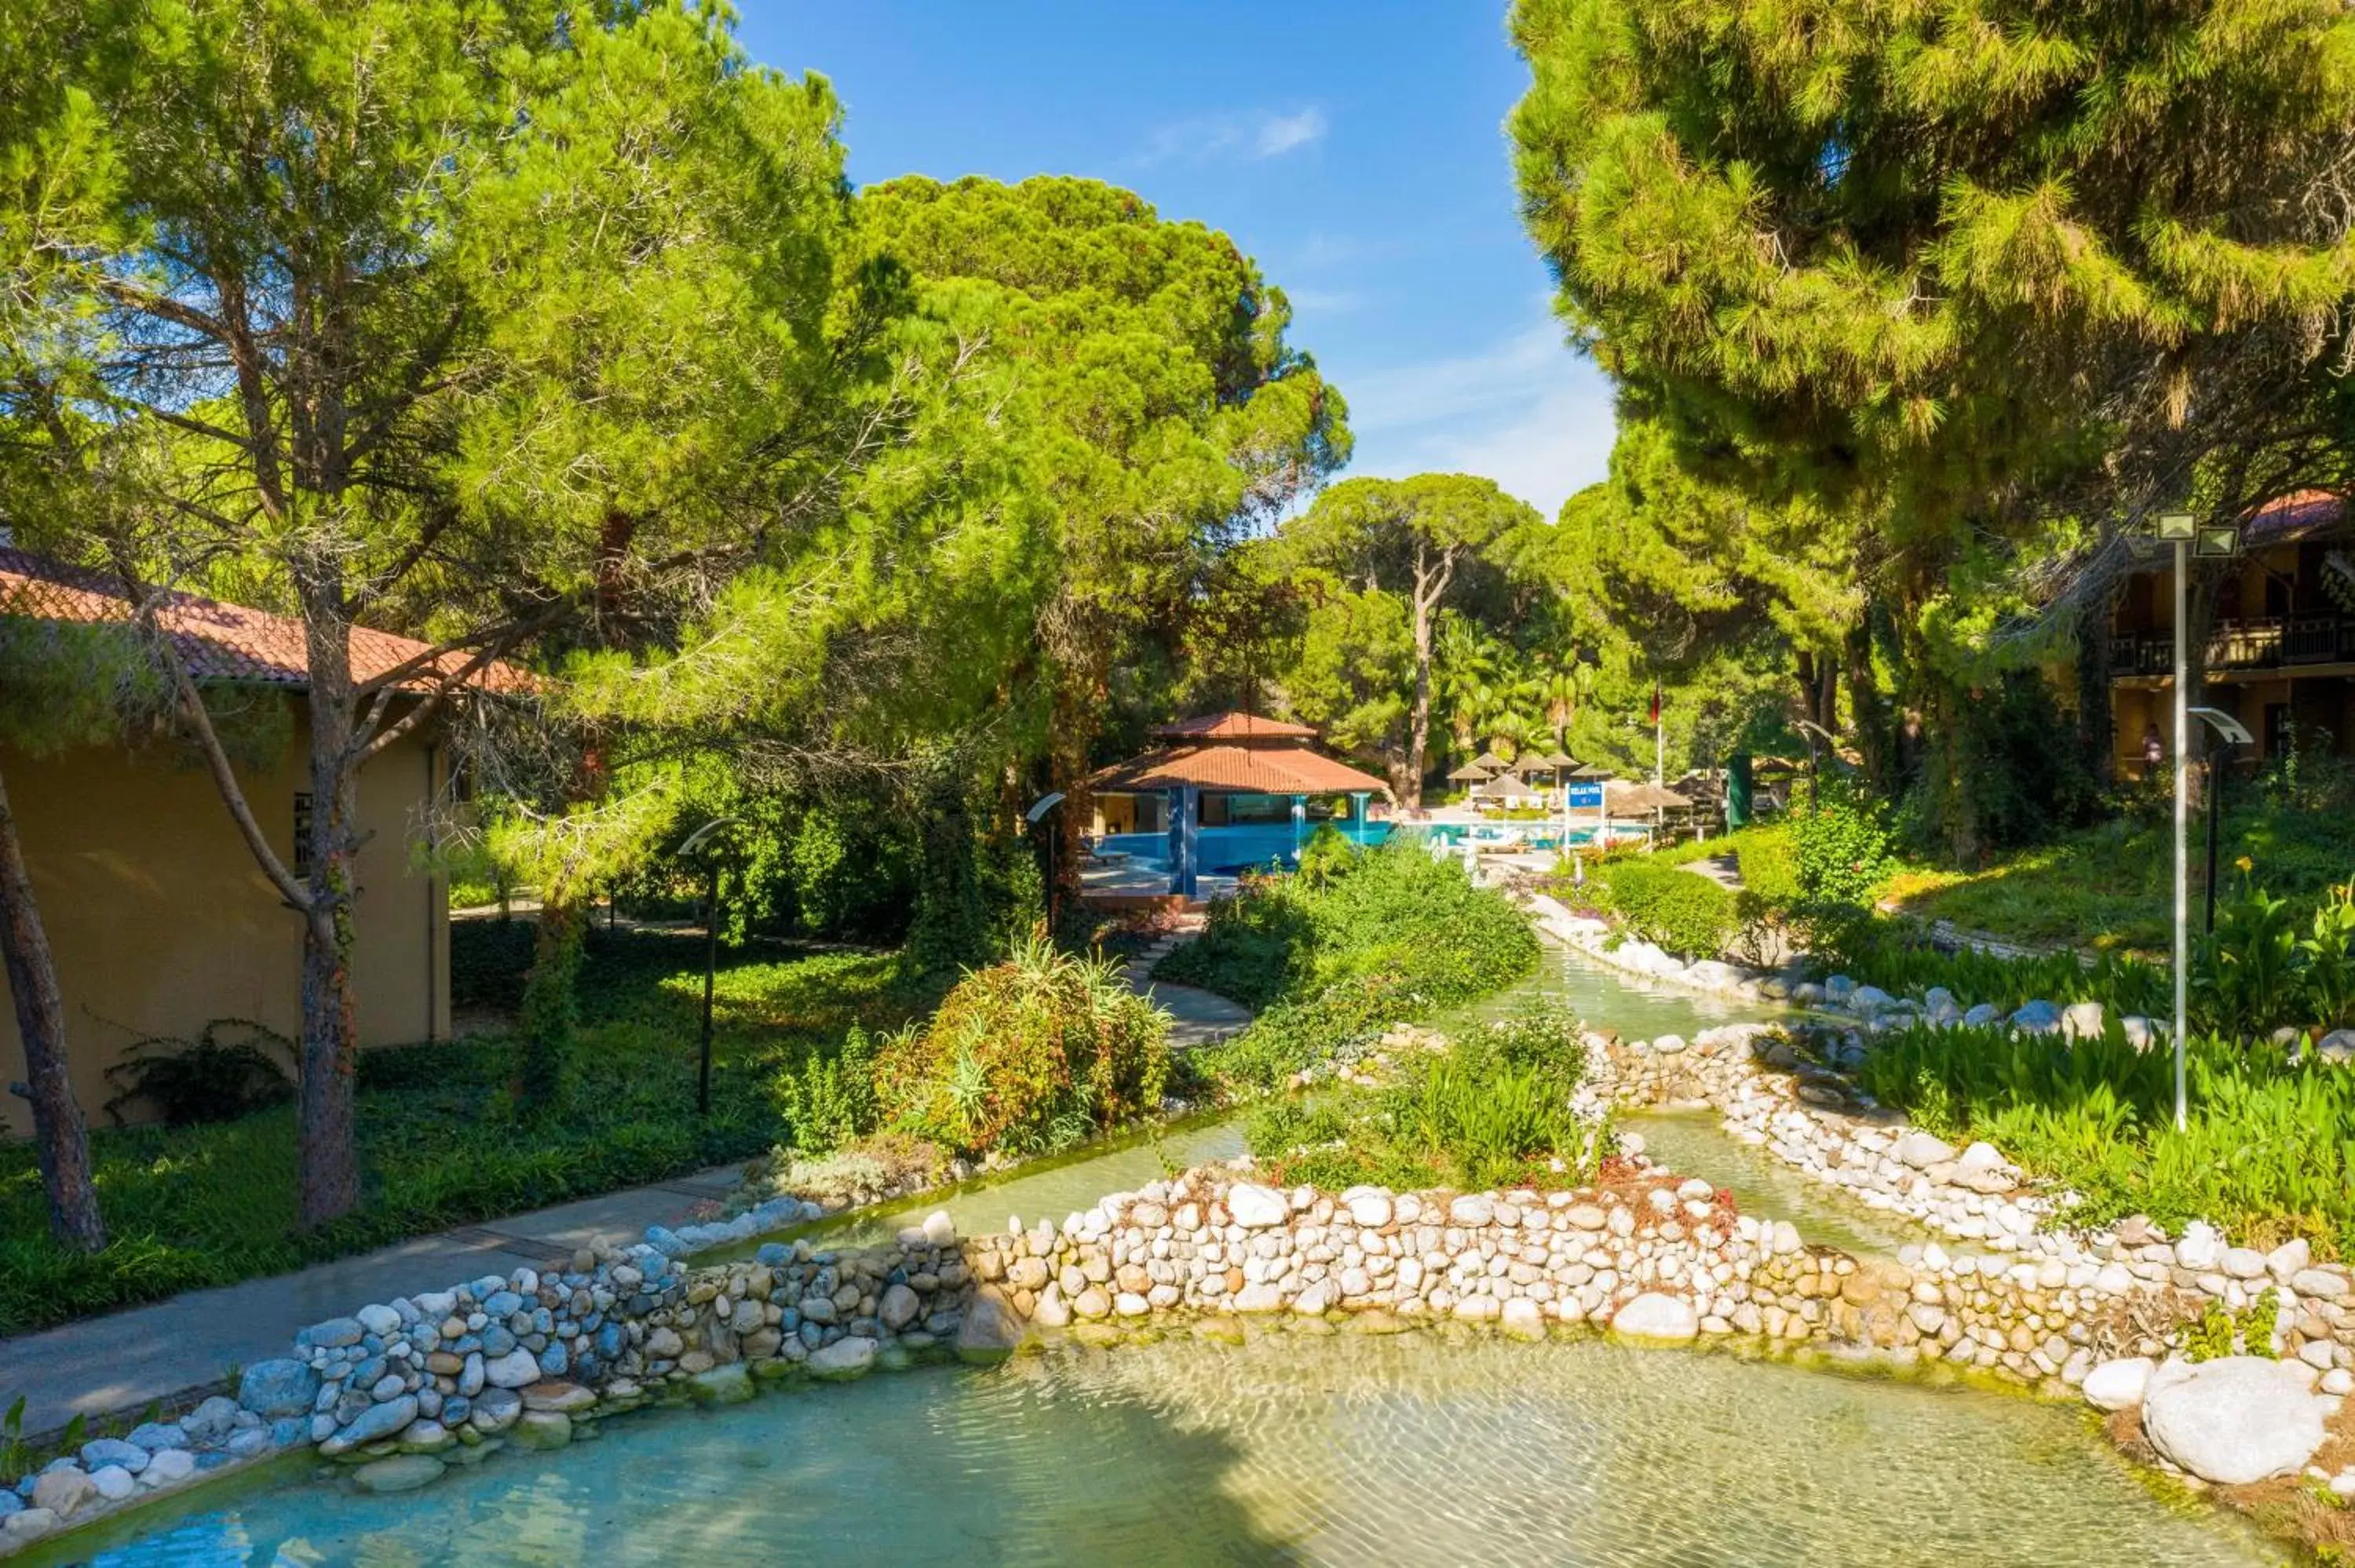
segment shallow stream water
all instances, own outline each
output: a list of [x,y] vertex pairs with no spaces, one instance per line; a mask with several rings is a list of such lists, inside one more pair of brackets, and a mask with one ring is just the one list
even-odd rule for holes
[[194,1512],[90,1553],[108,1568],[225,1568],[230,1564],[1215,1563],[1743,1565],[2241,1565],[2281,1560],[2225,1515],[2159,1502],[2073,1411],[1992,1394],[1870,1382],[1711,1353],[1629,1351],[1593,1339],[1525,1345],[1433,1332],[1387,1339],[1282,1331],[1235,1348],[1180,1337],[1105,1351],[1069,1348],[988,1371],[942,1368],[784,1393],[727,1410],[647,1412],[610,1421],[599,1440],[553,1454],[505,1453],[416,1494],[376,1499],[302,1478],[244,1483]]
[[[1676,1568],[1783,1564],[2232,1565],[2285,1560],[2229,1515],[2158,1499],[2074,1409],[1982,1392],[1849,1376],[1706,1351],[1633,1351],[1592,1337],[1520,1345],[1443,1329],[1382,1339],[1310,1324],[1225,1346],[1184,1334],[1107,1351],[1068,1345],[986,1371],[941,1367],[777,1393],[725,1411],[650,1410],[601,1424],[593,1440],[554,1454],[501,1453],[413,1495],[368,1498],[294,1460],[73,1540],[31,1561],[150,1568],[281,1564],[841,1563],[1558,1563]],[[1236,1129],[1213,1122],[855,1224],[833,1233],[847,1245],[880,1238],[933,1207],[947,1207],[966,1232],[1062,1215],[1180,1165],[1238,1152]],[[1881,1251],[1904,1238],[1893,1227],[1726,1139],[1705,1112],[1637,1118],[1662,1160],[1735,1190],[1746,1211],[1793,1219],[1808,1238]],[[1566,995],[1590,1022],[1639,1037],[1738,1017],[1731,1006],[1631,984],[1583,960],[1550,953],[1547,970],[1518,992]]]

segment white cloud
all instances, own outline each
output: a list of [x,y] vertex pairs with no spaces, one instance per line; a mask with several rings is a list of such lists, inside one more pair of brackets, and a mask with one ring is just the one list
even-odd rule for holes
[[1604,476],[1616,429],[1612,388],[1597,367],[1565,344],[1559,326],[1547,317],[1478,352],[1364,374],[1334,373],[1349,404],[1349,423],[1358,440],[1350,473],[1398,478],[1423,471],[1458,471],[1485,475],[1552,517],[1567,496]]
[[1282,156],[1321,141],[1329,127],[1322,111],[1312,105],[1289,114],[1266,110],[1193,117],[1164,126],[1154,132],[1139,162],[1147,165],[1175,162],[1202,163],[1223,158],[1263,160]]
[[1314,106],[1290,115],[1271,117],[1262,122],[1256,134],[1255,148],[1257,156],[1263,158],[1278,156],[1320,140],[1327,129],[1325,115]]

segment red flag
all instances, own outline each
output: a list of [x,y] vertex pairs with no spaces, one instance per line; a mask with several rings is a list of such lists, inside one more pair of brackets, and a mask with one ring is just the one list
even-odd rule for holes
[[1656,725],[1660,721],[1662,707],[1661,686],[1656,678],[1655,691],[1652,694],[1648,721]]

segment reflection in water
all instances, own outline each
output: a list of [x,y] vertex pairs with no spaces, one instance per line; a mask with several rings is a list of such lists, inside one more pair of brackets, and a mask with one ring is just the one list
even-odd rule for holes
[[1066,1349],[986,1372],[942,1369],[794,1392],[724,1411],[647,1413],[614,1421],[602,1440],[554,1455],[506,1454],[416,1495],[374,1499],[304,1480],[258,1490],[91,1560],[112,1568],[248,1564],[940,1563],[1175,1564],[1201,1563],[1726,1564],[2243,1564],[2278,1561],[2225,1516],[2162,1506],[2068,1411],[2013,1398],[1864,1382],[1705,1353],[1629,1351],[1593,1340],[1529,1345],[1433,1333],[1387,1339],[1286,1332],[1234,1350],[1179,1338],[1108,1351]]

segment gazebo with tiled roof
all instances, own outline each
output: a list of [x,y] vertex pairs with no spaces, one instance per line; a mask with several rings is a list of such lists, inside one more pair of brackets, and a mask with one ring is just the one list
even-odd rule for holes
[[1389,795],[1385,780],[1315,750],[1316,730],[1295,723],[1233,712],[1202,715],[1156,727],[1155,748],[1092,774],[1088,786],[1098,800],[1097,832],[1107,841],[1148,861],[1168,860],[1171,892],[1192,896],[1199,873],[1292,859],[1309,829],[1313,803],[1348,799],[1348,810],[1330,812],[1328,820],[1362,842],[1369,836],[1367,805],[1372,795]]

